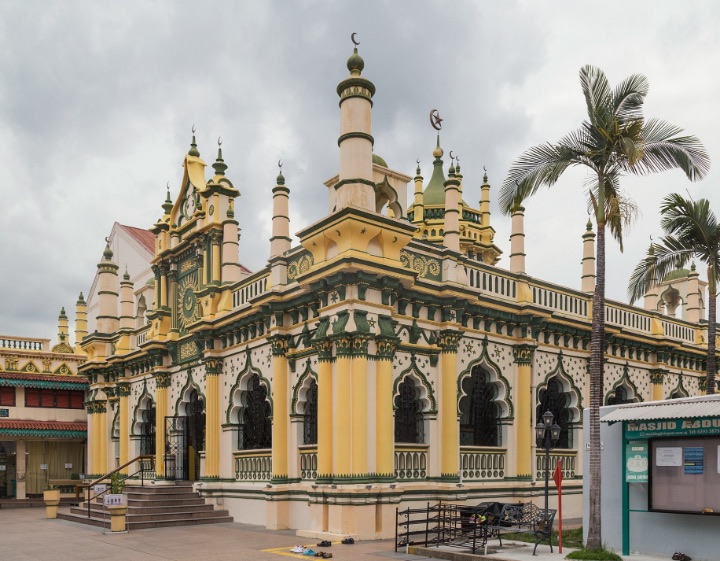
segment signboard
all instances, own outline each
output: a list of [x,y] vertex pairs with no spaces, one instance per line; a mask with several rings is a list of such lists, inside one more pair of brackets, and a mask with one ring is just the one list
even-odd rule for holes
[[5,408],[0,408],[0,417],[5,417],[5,418],[9,417],[9,409]]
[[126,495],[122,494],[106,494],[103,498],[103,502],[104,506],[126,506],[126,498],[125,500]]
[[65,463],[65,469],[72,469],[73,464],[71,463]]
[[706,418],[669,420],[643,421],[630,421],[626,422],[626,435],[628,439],[666,437],[695,436],[720,435],[720,417],[704,417]]
[[6,471],[7,466],[5,465],[0,465],[0,471]]
[[625,481],[629,483],[648,483],[649,466],[648,441],[634,441],[626,443],[626,454]]
[[40,464],[40,470],[48,470],[48,464]]
[[682,466],[682,447],[658,447],[656,450],[656,466],[661,467],[675,467]]
[[93,491],[96,495],[102,493],[106,492],[108,488],[108,484],[97,484],[93,486]]
[[704,447],[686,447],[684,450],[684,474],[703,474],[704,468]]

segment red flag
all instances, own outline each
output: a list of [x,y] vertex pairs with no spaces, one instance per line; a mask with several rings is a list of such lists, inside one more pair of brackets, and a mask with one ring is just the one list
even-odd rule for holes
[[558,463],[555,470],[554,469],[553,479],[555,483],[557,488],[560,488],[562,484],[563,477],[561,467],[561,463],[559,460]]

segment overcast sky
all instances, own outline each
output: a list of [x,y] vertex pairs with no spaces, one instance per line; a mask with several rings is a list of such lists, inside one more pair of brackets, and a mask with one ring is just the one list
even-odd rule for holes
[[[498,211],[497,194],[510,165],[527,147],[555,140],[580,125],[585,109],[577,74],[583,64],[603,68],[613,85],[634,72],[644,73],[650,82],[645,115],[664,119],[701,138],[713,160],[720,159],[720,72],[720,3],[709,1],[459,1],[372,1],[96,2],[1,0],[0,5],[0,279],[0,334],[55,338],[58,311],[65,305],[74,330],[74,307],[79,291],[87,294],[113,222],[148,228],[160,217],[168,180],[173,198],[178,194],[182,161],[195,123],[199,151],[209,165],[215,158],[218,136],[222,136],[227,175],[242,193],[235,210],[242,229],[241,261],[254,271],[265,264],[269,250],[271,199],[279,158],[290,190],[291,227],[294,232],[326,215],[326,180],[337,173],[339,116],[336,84],[347,75],[346,61],[352,50],[349,35],[357,31],[366,75],[377,87],[373,111],[374,148],[392,168],[413,176],[417,157],[428,181],[435,138],[427,116],[436,107],[443,118],[442,145],[461,157],[465,200],[477,206],[483,169],[486,165],[492,189],[492,223],[504,255],[498,266],[509,267],[509,220]],[[580,289],[582,237],[587,219],[582,170],[568,173],[550,190],[544,189],[526,203],[527,274]],[[638,202],[643,214],[627,235],[624,255],[608,238],[607,297],[624,301],[628,276],[647,248],[650,234],[659,235],[658,205],[663,195],[675,191],[709,198],[718,213],[717,161],[705,181],[693,184],[680,171],[623,180],[622,187]]]

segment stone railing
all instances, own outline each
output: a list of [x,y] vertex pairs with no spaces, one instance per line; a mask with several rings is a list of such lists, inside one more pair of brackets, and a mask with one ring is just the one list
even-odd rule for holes
[[267,290],[267,283],[269,276],[266,272],[259,277],[256,275],[250,277],[242,282],[242,284],[233,290],[232,295],[233,308],[239,307],[244,305]]
[[588,317],[590,297],[584,295],[574,294],[567,292],[537,285],[532,285],[533,304],[556,311],[564,315]]
[[418,480],[424,480],[427,476],[428,445],[395,445],[395,475],[397,479],[401,481]]
[[504,479],[505,475],[506,449],[498,448],[489,448],[471,447],[463,446],[460,450],[460,475],[462,481],[471,481],[494,480]]
[[259,482],[270,481],[272,474],[272,459],[271,450],[259,450],[237,451],[233,453],[235,464],[235,479],[239,481]]
[[663,333],[667,338],[679,340],[690,343],[695,343],[695,329],[688,324],[663,319],[661,322],[663,329]]
[[311,447],[302,447],[299,451],[299,462],[300,478],[303,480],[315,480],[317,477],[317,448],[313,446]]
[[517,296],[517,281],[508,274],[503,274],[500,270],[488,267],[487,269],[479,267],[475,267],[475,264],[466,263],[465,270],[468,280],[470,286],[479,290],[483,293],[487,293],[504,300],[516,300]]
[[[577,450],[553,450],[549,455],[549,476],[552,478],[553,473],[560,460],[563,479],[572,479],[581,477],[576,471],[576,464]],[[536,479],[540,480],[544,480],[545,459],[545,455],[544,451],[536,450]]]
[[142,328],[136,331],[134,337],[135,341],[133,347],[136,349],[146,342],[148,333],[150,329],[150,325],[147,325]]
[[27,351],[38,351],[49,350],[50,339],[37,339],[20,337],[0,336],[0,348]]
[[651,330],[652,319],[648,312],[627,306],[620,305],[612,303],[606,303],[605,312],[605,318],[606,324],[621,327],[625,329],[636,331],[649,334]]

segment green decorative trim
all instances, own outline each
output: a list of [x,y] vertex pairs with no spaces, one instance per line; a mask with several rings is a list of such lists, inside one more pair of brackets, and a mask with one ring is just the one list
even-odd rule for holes
[[286,356],[288,350],[288,346],[290,338],[286,335],[272,335],[267,338],[271,346],[272,357],[282,357]]
[[449,329],[441,331],[438,343],[441,348],[442,354],[457,354],[458,344],[463,335],[463,331]]
[[515,364],[524,365],[532,365],[533,354],[536,347],[535,345],[523,343],[524,344],[513,345],[513,356]]
[[269,380],[264,377],[261,371],[252,364],[252,357],[249,347],[246,351],[246,364],[245,369],[238,373],[236,380],[229,393],[229,403],[226,412],[226,423],[238,426],[231,421],[231,415],[233,408],[237,406],[234,402],[234,394],[240,387],[243,380],[257,374],[261,383],[266,386],[267,394],[267,399],[271,407],[271,417],[274,407],[272,396],[272,388]]
[[699,390],[704,392],[707,388],[707,377],[702,376],[704,377],[699,378],[698,383]]
[[300,276],[308,272],[314,264],[314,259],[312,253],[304,251],[290,261],[287,268],[287,276],[289,281],[295,280]]
[[414,253],[407,250],[401,250],[400,255],[400,261],[403,267],[411,270],[417,273],[419,278],[424,278],[439,282],[442,280],[442,272],[439,260],[428,257],[424,255]]
[[394,320],[388,315],[380,314],[376,317],[378,317],[378,326],[380,330],[380,335],[389,339],[397,339],[395,331],[395,327],[397,326],[398,322]]
[[63,430],[41,429],[10,429],[0,428],[0,436],[23,437],[54,438],[55,439],[83,439],[87,437],[87,430]]
[[337,357],[343,357],[345,358],[353,356],[353,337],[350,335],[341,335],[334,338],[336,345],[336,351]]
[[349,185],[356,184],[360,183],[372,187],[374,192],[375,187],[375,183],[369,180],[361,178],[350,178],[340,181],[334,185],[334,189],[336,190],[340,188],[345,185]]
[[582,393],[575,383],[572,377],[564,370],[563,359],[563,354],[561,350],[558,354],[558,358],[556,367],[546,375],[543,382],[536,387],[536,404],[540,403],[540,392],[545,389],[550,379],[556,376],[562,381],[566,382],[569,389],[566,393],[574,394],[577,400],[577,405],[574,406],[570,405],[570,408],[576,408],[578,412],[578,419],[572,420],[571,423],[576,423],[581,422],[583,408],[582,401]]
[[332,333],[336,335],[345,333],[345,330],[350,317],[349,310],[344,310],[337,313],[336,320],[332,324]]
[[383,360],[392,362],[396,351],[400,342],[399,338],[395,337],[377,336],[376,339],[376,360]]
[[637,389],[637,386],[630,380],[629,373],[629,364],[627,361],[623,368],[623,374],[610,390],[605,396],[603,404],[608,405],[608,399],[612,397],[616,389],[620,386],[624,385],[632,391],[635,403],[643,401]]
[[311,360],[307,359],[304,372],[300,376],[297,383],[293,387],[293,392],[290,411],[290,416],[302,416],[297,410],[297,405],[299,401],[300,393],[308,378],[313,378],[317,383],[317,373],[311,369]]
[[168,372],[155,372],[153,376],[156,382],[156,388],[170,388],[172,381],[172,375]]
[[55,375],[66,376],[71,375],[73,374],[70,368],[64,363],[63,363],[52,373]]
[[341,135],[338,139],[338,146],[340,146],[342,142],[348,139],[356,138],[360,138],[369,141],[374,146],[374,140],[373,136],[362,132],[354,131]]
[[[336,89],[337,94],[341,97],[341,102],[350,97],[361,97],[369,99],[375,94],[376,89],[373,83],[369,80],[360,76],[352,76],[339,83]],[[366,92],[362,90],[368,90]]]
[[370,333],[370,325],[367,319],[368,312],[365,310],[354,310],[353,315],[355,323],[357,330],[361,333]]
[[[120,397],[128,397],[130,394],[130,384],[128,383],[118,383],[116,386],[117,396]],[[111,388],[106,388],[109,389]]]
[[88,382],[77,383],[63,382],[56,382],[40,380],[27,380],[21,379],[17,380],[13,379],[6,379],[0,378],[0,386],[7,387],[45,388],[50,389],[73,390],[86,390],[89,386]]
[[139,411],[146,410],[147,407],[141,409],[144,402],[148,399],[151,404],[155,403],[154,396],[149,393],[147,386],[147,377],[143,381],[143,389],[136,402],[131,419],[130,436],[140,436],[135,434],[135,425],[140,422],[141,418],[138,417]]
[[422,412],[425,414],[433,414],[437,413],[437,408],[435,394],[431,384],[424,373],[419,368],[417,365],[414,353],[411,357],[411,366],[397,376],[393,384],[393,407],[395,410],[395,399],[399,394],[399,386],[406,376],[413,376],[417,378],[425,389],[427,393],[427,401],[429,406]]
[[680,394],[685,397],[687,397],[691,394],[684,388],[683,383],[683,375],[681,371],[678,375],[678,384],[670,391],[669,395],[671,396],[676,393]]
[[356,357],[363,357],[367,358],[368,354],[368,349],[369,343],[372,337],[368,334],[355,334],[352,339],[351,356]]

